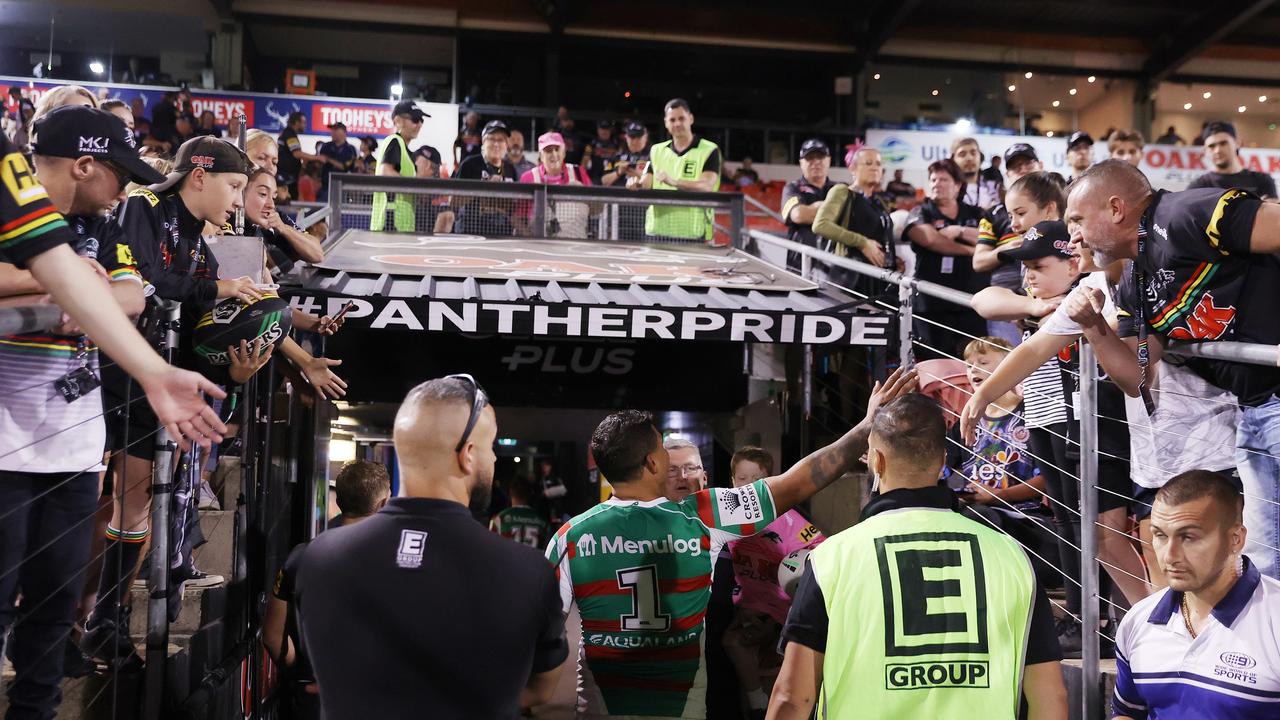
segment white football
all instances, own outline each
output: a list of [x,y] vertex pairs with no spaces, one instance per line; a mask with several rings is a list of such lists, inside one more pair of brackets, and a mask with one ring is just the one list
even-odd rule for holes
[[787,595],[793,597],[804,570],[806,560],[810,552],[808,548],[802,548],[791,553],[781,560],[778,567],[778,584]]

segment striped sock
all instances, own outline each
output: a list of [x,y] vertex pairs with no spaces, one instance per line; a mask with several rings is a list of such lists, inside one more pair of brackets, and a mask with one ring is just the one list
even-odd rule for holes
[[100,578],[99,590],[94,612],[97,617],[113,619],[117,616],[121,598],[126,588],[123,587],[137,565],[142,549],[150,534],[149,528],[138,531],[124,531],[108,526],[106,533],[107,543],[103,560],[103,568]]

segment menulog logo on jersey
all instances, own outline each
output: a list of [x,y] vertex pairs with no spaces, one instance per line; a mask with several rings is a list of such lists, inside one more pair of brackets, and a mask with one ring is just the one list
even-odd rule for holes
[[669,533],[666,538],[654,540],[650,539],[634,540],[623,538],[619,536],[601,536],[598,540],[591,532],[581,536],[576,543],[576,556],[582,558],[610,554],[689,554],[692,558],[702,554],[702,546],[699,538],[675,538]]

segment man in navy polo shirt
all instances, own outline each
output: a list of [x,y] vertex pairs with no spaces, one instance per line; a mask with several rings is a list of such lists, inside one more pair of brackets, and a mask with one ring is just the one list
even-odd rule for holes
[[1174,477],[1156,493],[1151,518],[1154,550],[1170,586],[1136,604],[1121,623],[1117,639],[1117,677],[1112,701],[1115,718],[1185,720],[1204,718],[1233,718],[1239,720],[1274,718],[1280,713],[1280,581],[1261,575],[1243,551],[1247,532],[1242,520],[1243,500],[1234,484],[1219,473],[1195,469]]

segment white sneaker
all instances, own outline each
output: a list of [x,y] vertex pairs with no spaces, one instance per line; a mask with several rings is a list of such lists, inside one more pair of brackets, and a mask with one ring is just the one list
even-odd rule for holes
[[216,511],[221,509],[220,504],[208,481],[202,480],[199,488],[198,505],[198,510],[211,510]]

